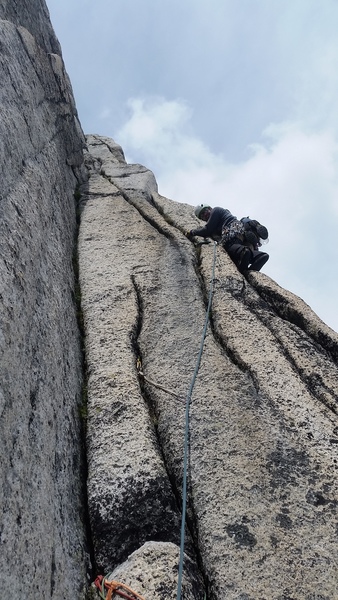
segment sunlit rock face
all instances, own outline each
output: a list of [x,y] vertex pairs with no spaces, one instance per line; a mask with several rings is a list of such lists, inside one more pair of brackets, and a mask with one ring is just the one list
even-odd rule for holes
[[[178,554],[181,522],[185,403],[198,358],[211,282],[213,287],[211,312],[200,366],[189,408],[188,510],[185,547],[187,555],[185,572],[186,598],[218,600],[308,599],[337,597],[337,462],[338,336],[320,320],[302,300],[283,289],[263,273],[241,275],[222,248],[212,243],[196,246],[183,233],[197,226],[192,207],[159,196],[154,175],[143,166],[126,164],[121,148],[112,140],[93,135],[87,137],[86,163],[90,179],[82,188],[79,254],[87,368],[88,409],[87,440],[89,509],[97,569],[103,573],[114,572],[148,600],[168,599],[166,593],[148,583],[159,567],[158,560],[149,560],[149,543],[164,543],[150,550],[163,556],[168,552],[168,566]],[[178,570],[170,568],[173,587]]]
[[[0,0],[1,53],[0,152],[1,177],[0,262],[0,511],[0,598],[69,600],[84,598],[89,547],[93,545],[93,574],[110,574],[148,600],[165,600],[176,597],[180,551],[184,442],[188,430],[187,508],[182,585],[182,600],[331,600],[337,598],[337,457],[338,337],[301,300],[261,273],[240,274],[220,245],[195,245],[184,233],[198,225],[192,207],[160,196],[154,175],[144,166],[127,164],[121,147],[111,139],[93,135],[84,139],[58,44],[44,0]],[[80,224],[78,251],[85,355],[82,359],[74,280],[76,225],[74,190],[79,201]],[[212,302],[203,350],[186,420],[186,402],[198,361],[209,298]],[[80,412],[86,419],[86,445],[88,472],[84,467]],[[91,540],[86,541],[85,513],[89,510]]]
[[87,558],[83,519],[85,474],[83,470],[79,410],[81,399],[82,365],[75,304],[73,262],[76,233],[76,222],[74,193],[77,182],[82,180],[83,148],[84,139],[78,122],[71,88],[65,72],[58,42],[54,35],[44,1],[2,0],[0,4],[1,53],[0,58],[0,163],[1,167],[0,272],[0,448],[1,464],[0,487],[0,598],[20,597],[27,600],[79,598],[86,581]]

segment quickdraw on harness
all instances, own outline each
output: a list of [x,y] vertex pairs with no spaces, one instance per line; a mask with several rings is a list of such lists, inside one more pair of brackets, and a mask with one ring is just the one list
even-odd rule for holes
[[145,598],[134,591],[128,586],[115,580],[109,581],[101,575],[95,579],[94,584],[98,588],[100,596],[103,600],[112,600],[115,595],[119,596],[127,600],[145,600]]

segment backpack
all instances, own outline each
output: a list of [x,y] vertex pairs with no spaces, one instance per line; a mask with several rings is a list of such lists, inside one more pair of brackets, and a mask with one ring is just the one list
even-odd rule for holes
[[268,240],[268,232],[267,228],[256,220],[254,220],[249,217],[242,217],[241,222],[244,226],[244,239],[245,243],[252,245],[256,248],[260,247],[262,244],[262,240]]

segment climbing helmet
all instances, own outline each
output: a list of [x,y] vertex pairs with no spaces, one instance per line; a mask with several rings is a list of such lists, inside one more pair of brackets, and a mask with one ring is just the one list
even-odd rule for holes
[[201,213],[206,209],[210,209],[211,211],[211,207],[210,205],[202,204],[197,206],[196,206],[195,210],[195,214],[197,218],[200,218]]

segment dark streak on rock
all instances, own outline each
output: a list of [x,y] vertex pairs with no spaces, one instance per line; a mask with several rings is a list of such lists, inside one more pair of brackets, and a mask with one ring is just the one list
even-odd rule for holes
[[249,530],[247,526],[240,523],[236,523],[226,527],[227,534],[240,546],[247,547],[251,549],[258,543],[255,537]]

